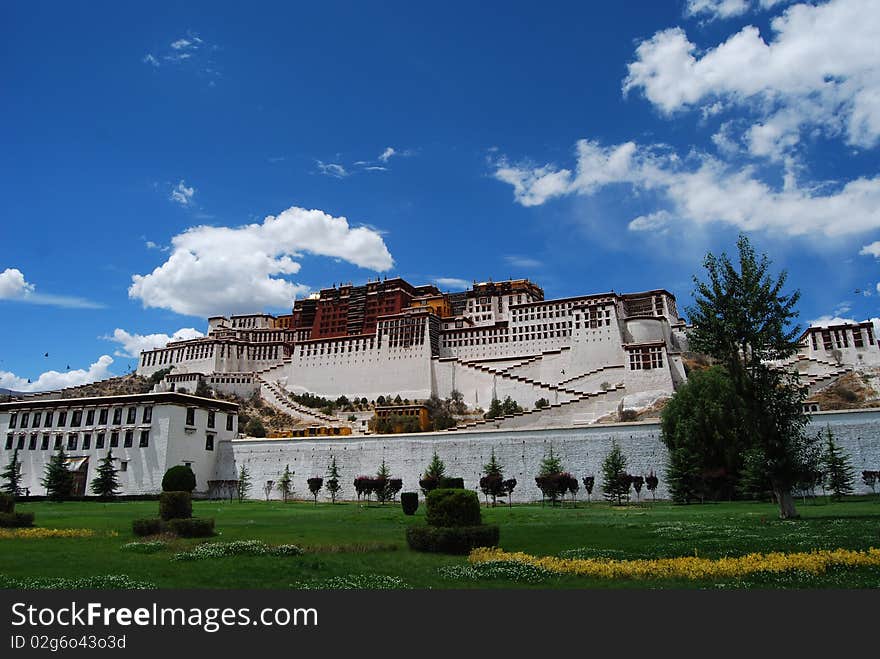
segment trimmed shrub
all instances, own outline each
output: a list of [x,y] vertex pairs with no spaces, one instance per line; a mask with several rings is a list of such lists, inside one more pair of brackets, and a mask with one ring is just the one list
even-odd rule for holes
[[4,493],[0,493],[0,513],[14,513],[15,501],[14,497],[8,494]]
[[410,548],[417,551],[456,554],[467,554],[474,549],[480,547],[493,547],[498,545],[500,532],[497,525],[464,526],[454,527],[419,526],[409,526],[406,531],[407,542]]
[[481,524],[480,504],[476,492],[462,489],[438,489],[430,492],[426,499],[427,512],[426,521],[430,526],[441,527],[466,527],[477,526]]
[[418,508],[418,494],[415,492],[403,492],[400,497],[400,499],[404,514],[409,515],[414,515]]
[[190,493],[195,489],[196,485],[195,475],[190,468],[184,465],[177,465],[167,470],[162,481],[162,490],[165,492],[177,492],[182,491]]
[[188,538],[209,537],[214,535],[214,525],[215,523],[213,518],[190,518],[186,519],[171,519],[168,523],[168,527],[171,532],[180,537]]
[[438,479],[437,489],[464,489],[464,479],[455,477],[442,477]]
[[160,515],[161,519],[166,521],[174,519],[187,519],[192,517],[192,505],[191,494],[186,491],[166,491],[161,494],[159,502]]
[[132,525],[133,534],[141,537],[159,534],[161,531],[161,519],[157,518],[144,518],[133,520]]
[[33,526],[34,518],[34,513],[30,512],[25,513],[21,512],[2,512],[0,515],[0,528],[14,528],[29,527]]

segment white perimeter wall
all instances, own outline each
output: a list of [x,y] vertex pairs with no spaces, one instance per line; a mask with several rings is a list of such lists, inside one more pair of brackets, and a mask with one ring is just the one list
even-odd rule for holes
[[[601,496],[601,463],[610,448],[612,439],[617,440],[628,460],[628,470],[634,474],[647,474],[652,468],[660,479],[657,498],[669,497],[665,480],[666,450],[659,437],[659,424],[642,422],[564,429],[494,431],[475,433],[449,432],[327,440],[238,440],[224,444],[219,457],[219,478],[232,478],[241,464],[247,465],[253,480],[252,498],[263,498],[262,488],[267,480],[277,481],[286,464],[295,472],[294,483],[297,497],[309,498],[306,479],[312,476],[325,476],[331,457],[335,456],[341,473],[342,499],[355,498],[352,482],[356,476],[375,474],[383,457],[396,477],[404,478],[404,491],[418,491],[418,480],[435,450],[445,462],[448,476],[463,476],[467,488],[477,489],[482,467],[488,460],[493,448],[506,476],[519,480],[513,501],[540,500],[540,492],[533,482],[541,461],[550,447],[561,457],[564,468],[579,477],[594,475],[597,481],[594,497]],[[838,442],[850,457],[856,472],[855,492],[871,492],[860,480],[861,470],[880,470],[880,410],[850,412],[815,413],[809,431],[816,432],[830,424]],[[578,498],[586,498],[582,489]],[[277,490],[271,496],[278,499]]]

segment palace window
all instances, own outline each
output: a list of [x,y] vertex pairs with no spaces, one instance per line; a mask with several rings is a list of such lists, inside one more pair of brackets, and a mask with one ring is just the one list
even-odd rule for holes
[[93,410],[88,410],[86,416],[86,426],[94,426],[95,411]]
[[12,433],[8,433],[6,438],[5,449],[7,451],[12,449],[14,439],[14,435]]
[[119,445],[119,432],[112,432],[110,438],[110,448],[117,448]]
[[28,445],[28,449],[31,450],[35,450],[37,445],[37,441],[38,435],[35,433],[30,436]]
[[13,412],[10,416],[9,428],[15,428],[16,426],[18,414]]
[[71,423],[71,427],[78,427],[82,425],[82,410],[75,410],[72,414]]
[[864,347],[863,334],[862,336],[861,328],[857,328],[853,330],[853,340],[855,348],[860,348]]
[[129,407],[127,411],[127,419],[126,424],[134,424],[136,421],[136,407]]
[[113,425],[121,425],[122,421],[122,408],[114,408],[113,413]]
[[229,431],[233,431],[234,418],[232,414],[227,414],[226,419],[226,430]]
[[16,449],[20,450],[24,450],[25,437],[22,433],[18,438],[16,446]]
[[105,433],[99,433],[96,435],[95,448],[98,449],[103,449],[105,445]]
[[214,434],[208,433],[206,437],[205,449],[209,451],[214,451]]
[[214,428],[215,426],[215,413],[212,409],[208,411],[207,420],[207,427],[210,428]]
[[28,412],[26,412],[22,414],[21,419],[21,423],[20,427],[22,428],[26,428],[28,426],[30,415]]
[[55,437],[53,448],[55,450],[62,449],[63,435],[59,433]]
[[185,425],[190,426],[195,426],[195,408],[187,408],[186,412],[186,416]]
[[149,434],[150,434],[148,430],[142,430],[140,434],[139,443],[139,448],[145,448],[149,446]]
[[51,427],[53,424],[53,412],[51,411],[46,412],[44,427]]
[[145,406],[143,410],[142,418],[142,422],[146,424],[151,423],[152,417],[152,406]]
[[815,332],[811,333],[812,348],[814,351],[819,349],[818,348],[817,341],[817,337]]
[[647,348],[641,348],[630,351],[630,370],[649,370],[663,367],[662,347],[649,347]]
[[86,450],[90,449],[91,445],[91,434],[89,433],[84,433],[83,435],[82,450]]
[[78,436],[76,433],[68,434],[67,449],[71,451],[77,449],[78,440]]
[[121,472],[125,472],[128,470],[128,466],[129,462],[127,461],[121,461],[120,464],[120,470]]
[[43,434],[41,441],[40,450],[48,450],[49,446],[50,439],[50,435],[47,433],[48,434]]
[[124,442],[123,447],[128,448],[132,447],[133,443],[133,432],[134,431],[130,430],[125,431]]
[[60,427],[65,427],[67,422],[67,412],[65,411],[60,411],[59,413],[58,420],[58,424],[56,424]]

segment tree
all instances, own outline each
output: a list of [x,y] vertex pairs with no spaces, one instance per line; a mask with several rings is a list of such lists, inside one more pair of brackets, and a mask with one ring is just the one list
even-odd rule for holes
[[587,492],[588,496],[588,501],[590,501],[591,495],[594,488],[595,482],[595,477],[591,475],[592,476],[585,476],[582,480],[584,487]]
[[295,473],[289,469],[289,465],[286,465],[284,470],[276,486],[282,496],[283,501],[286,503],[292,495],[293,491],[292,478]]
[[490,461],[482,467],[485,475],[480,479],[480,488],[487,500],[488,506],[488,497],[492,497],[492,506],[496,507],[497,498],[505,496],[504,485],[504,481],[502,468],[498,462],[493,448],[491,452]]
[[335,457],[333,457],[329,466],[328,467],[328,471],[326,485],[326,489],[329,493],[331,498],[331,503],[335,504],[336,498],[341,489],[341,486],[339,481],[340,477],[339,469]]
[[504,480],[502,484],[504,492],[508,499],[509,508],[512,507],[512,494],[515,489],[518,481],[514,478]]
[[315,506],[317,503],[317,497],[319,492],[322,488],[323,484],[323,478],[319,477],[312,477],[307,480],[308,487],[313,496]]
[[11,460],[0,475],[4,482],[1,491],[6,493],[13,497],[17,497],[21,495],[22,491],[21,484],[22,478],[21,463],[18,459],[18,449],[15,449],[12,456]]
[[707,354],[726,368],[744,411],[736,430],[749,441],[753,467],[764,467],[767,481],[779,506],[780,517],[785,519],[797,517],[792,491],[802,467],[799,461],[802,451],[806,421],[802,408],[804,396],[796,375],[771,366],[766,362],[785,359],[797,352],[800,329],[792,323],[798,314],[795,308],[800,296],[798,291],[788,295],[782,292],[788,275],[783,271],[775,280],[769,273],[770,262],[766,254],[758,258],[747,237],[742,233],[738,240],[738,269],[724,253],[719,258],[709,253],[703,262],[709,281],[701,282],[695,277],[695,306],[686,310],[693,327],[688,334],[691,350]]
[[542,492],[542,504],[544,498],[549,498],[553,506],[568,490],[568,480],[563,477],[563,470],[561,460],[554,452],[551,444],[549,452],[543,457],[540,467],[538,476],[535,477],[536,484]]
[[71,496],[73,485],[73,475],[68,469],[66,465],[67,457],[61,447],[58,452],[52,456],[46,466],[44,476],[40,483],[46,488],[48,498],[53,501],[59,502],[63,501]]
[[113,464],[112,450],[109,450],[105,457],[100,460],[96,472],[95,478],[91,481],[90,488],[93,493],[98,496],[106,499],[111,498],[117,495],[119,487],[117,477],[117,471]]
[[214,398],[213,391],[208,385],[206,381],[200,378],[197,383],[194,394],[197,396],[208,398]]
[[853,492],[854,472],[851,462],[848,456],[844,454],[834,440],[834,436],[829,424],[825,432],[825,452],[823,458],[823,462],[825,470],[825,480],[827,489],[832,492],[832,498],[837,500]]
[[657,487],[660,481],[652,469],[645,478],[645,484],[647,489],[651,492],[652,496],[652,500],[655,500],[655,492]]
[[249,471],[245,464],[241,464],[239,472],[237,486],[237,496],[240,503],[246,499],[252,483],[252,479]]
[[493,398],[490,404],[489,409],[484,415],[484,418],[489,419],[494,419],[503,414],[502,407],[502,403],[497,398]]
[[637,496],[637,501],[641,500],[640,499],[640,493],[645,481],[644,477],[640,475],[630,475],[630,482]]
[[260,438],[266,437],[266,430],[262,422],[259,418],[254,417],[250,419],[245,427],[245,434],[248,436]]
[[616,441],[612,440],[611,451],[603,458],[602,469],[603,479],[602,490],[607,501],[615,501],[619,505],[623,504],[624,497],[628,499],[631,482],[626,469],[627,461]]
[[392,493],[389,484],[391,473],[383,457],[375,478],[374,490],[377,500],[382,504],[391,499]]
[[535,400],[535,409],[539,410],[550,406],[550,401],[543,397]]
[[875,490],[877,482],[880,477],[880,471],[864,470],[866,471],[862,471],[862,477],[863,483],[871,489],[872,494],[876,494],[876,490]]
[[813,436],[807,436],[802,449],[802,467],[797,479],[796,488],[800,491],[805,503],[807,492],[814,498],[816,486],[821,485],[824,478],[823,467],[823,448],[820,439],[821,434]]
[[715,366],[704,370],[692,372],[687,383],[680,387],[661,413],[661,437],[669,452],[667,476],[673,500],[684,503],[707,496],[720,499],[730,499],[734,495],[742,468],[743,455],[748,447],[748,439],[741,431],[743,424],[744,406],[726,369],[722,366]]
[[435,449],[433,453],[431,461],[422,476],[419,482],[421,490],[425,496],[439,485],[439,481],[445,474],[445,464],[440,458]]
[[263,487],[263,489],[266,501],[268,501],[273,490],[275,484],[273,480],[268,480]]

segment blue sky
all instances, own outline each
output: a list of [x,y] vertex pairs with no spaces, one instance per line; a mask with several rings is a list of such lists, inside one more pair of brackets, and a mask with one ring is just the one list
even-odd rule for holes
[[877,147],[880,133],[880,4],[875,0],[799,3],[776,0],[691,0],[635,3],[388,3],[166,4],[10,2],[0,7],[0,120],[4,248],[0,264],[0,387],[41,389],[127,372],[138,349],[204,331],[207,314],[289,310],[293,297],[338,282],[396,275],[453,288],[474,279],[531,277],[549,296],[668,287],[685,307],[705,251],[730,251],[741,229],[802,289],[801,321],[830,317],[862,319],[880,317],[880,176]]

